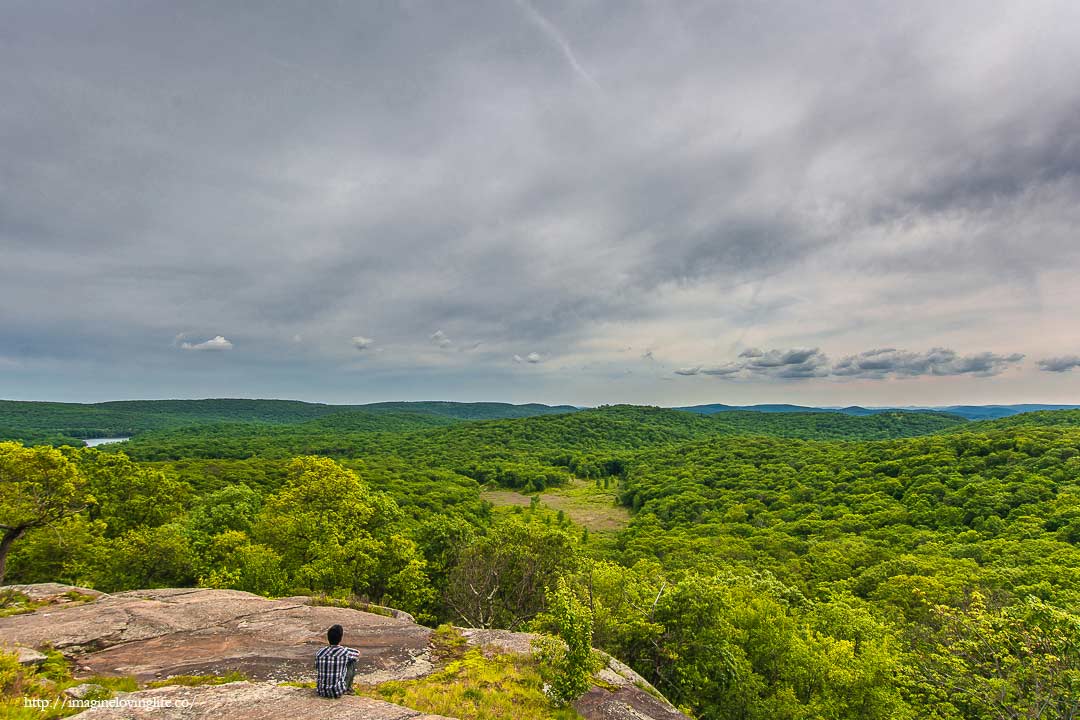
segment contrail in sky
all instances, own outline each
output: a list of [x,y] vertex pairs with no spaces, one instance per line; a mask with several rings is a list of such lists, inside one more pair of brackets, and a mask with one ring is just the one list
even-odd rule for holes
[[542,31],[558,46],[567,62],[578,76],[596,89],[601,89],[598,83],[577,59],[570,45],[558,28],[550,21],[533,7],[527,0],[514,0],[517,4]]

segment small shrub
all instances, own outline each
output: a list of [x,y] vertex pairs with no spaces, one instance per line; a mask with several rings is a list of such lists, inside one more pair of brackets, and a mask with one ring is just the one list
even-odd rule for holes
[[436,659],[442,661],[448,661],[462,659],[467,649],[467,641],[458,628],[450,624],[442,624],[432,632],[431,642],[433,649],[433,654]]
[[542,675],[549,686],[548,693],[558,706],[568,705],[589,689],[596,662],[593,656],[592,643],[593,618],[591,612],[574,594],[565,581],[560,578],[555,591],[549,591],[549,608],[540,621],[557,629],[558,637],[545,636],[534,641]]
[[381,615],[387,617],[392,617],[393,613],[387,608],[379,605],[376,605],[356,595],[352,595],[346,598],[339,598],[323,593],[318,593],[311,596],[310,604],[314,606],[326,606],[351,609]]
[[387,682],[373,688],[362,689],[360,693],[428,713],[445,715],[467,720],[580,720],[580,716],[570,708],[558,708],[544,692],[543,683],[534,660],[524,655],[498,654],[488,657],[479,648],[468,649],[459,659],[450,662],[434,673],[418,680]]

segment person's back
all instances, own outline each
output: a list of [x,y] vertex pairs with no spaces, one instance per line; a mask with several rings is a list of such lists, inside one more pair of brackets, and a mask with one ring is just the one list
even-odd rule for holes
[[341,625],[334,625],[328,631],[327,636],[329,645],[318,650],[315,655],[316,691],[322,697],[339,698],[347,692],[351,692],[352,683],[359,654],[357,650],[339,645],[344,634]]

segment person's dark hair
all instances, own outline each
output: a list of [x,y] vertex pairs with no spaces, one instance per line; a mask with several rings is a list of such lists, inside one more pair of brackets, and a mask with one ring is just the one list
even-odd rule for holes
[[341,642],[343,635],[343,629],[341,625],[335,624],[327,630],[327,638],[330,645],[337,645]]

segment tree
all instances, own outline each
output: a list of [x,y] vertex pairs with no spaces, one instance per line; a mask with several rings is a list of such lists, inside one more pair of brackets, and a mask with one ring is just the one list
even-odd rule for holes
[[138,527],[111,542],[91,573],[95,576],[94,586],[108,592],[160,587],[188,587],[193,585],[197,578],[197,559],[182,526],[174,523],[153,527]]
[[0,443],[0,530],[4,534],[0,538],[0,584],[5,576],[7,555],[13,543],[31,529],[50,526],[83,510],[92,499],[86,492],[86,478],[59,450],[45,446],[27,448],[17,443]]
[[250,533],[262,504],[262,499],[258,492],[243,483],[228,486],[200,497],[188,515],[188,522],[193,532],[208,539],[213,536],[229,531],[239,531],[245,533]]
[[463,550],[449,577],[446,598],[448,604],[463,622],[471,627],[516,629],[533,618],[546,607],[544,589],[555,585],[559,577],[573,570],[577,562],[577,550],[573,538],[565,529],[535,522],[523,522],[515,517],[502,521]]
[[106,453],[88,449],[79,451],[71,458],[87,479],[87,486],[95,501],[87,507],[90,520],[104,520],[106,536],[112,538],[120,537],[131,530],[142,527],[155,527],[165,524],[180,513],[192,491],[189,485],[176,479],[173,475],[133,462],[123,453]]
[[922,697],[927,706],[937,706],[941,717],[984,718],[1015,720],[1022,718],[1043,718],[1047,720],[1072,720],[1077,717],[1080,704],[1080,616],[1030,596],[1022,603],[1001,609],[990,608],[981,593],[973,592],[967,607],[960,609],[944,606],[935,607],[937,630],[920,639],[919,661],[913,669],[913,692]]
[[390,496],[373,490],[354,472],[327,458],[310,456],[295,458],[289,465],[289,477],[281,491],[267,499],[255,522],[254,538],[277,553],[285,570],[290,573],[295,587],[334,593],[350,592],[384,603],[396,603],[411,612],[426,615],[434,598],[426,574],[426,563],[414,541],[394,531],[401,518],[400,508]]
[[589,689],[593,663],[592,651],[593,621],[592,613],[586,605],[580,601],[563,578],[559,578],[555,589],[547,589],[548,609],[538,620],[538,624],[550,627],[557,633],[556,637],[544,636],[535,641],[542,673],[549,686],[548,694],[559,707],[571,703]]
[[288,591],[288,576],[281,566],[281,557],[266,545],[253,544],[244,531],[228,530],[213,537],[207,552],[213,566],[209,573],[200,579],[199,584],[208,587],[232,588],[267,596],[279,596]]

